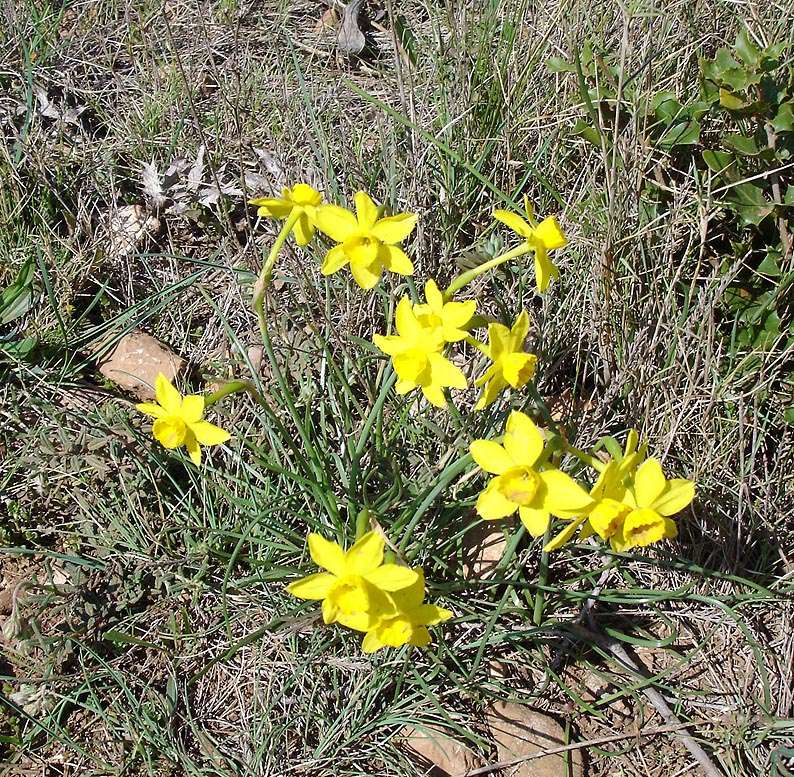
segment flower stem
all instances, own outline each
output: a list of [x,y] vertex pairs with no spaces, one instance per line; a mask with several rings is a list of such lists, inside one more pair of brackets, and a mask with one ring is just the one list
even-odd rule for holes
[[482,342],[471,336],[465,338],[465,342],[472,346],[478,350],[482,353],[490,358],[490,350],[486,344]]
[[444,300],[449,301],[455,293],[481,275],[510,260],[523,255],[533,250],[527,241],[518,246],[470,270],[463,272],[454,279],[444,293]]
[[273,267],[286,240],[296,223],[302,214],[302,210],[298,208],[293,208],[283,225],[272,246],[255,285],[252,306],[259,316],[262,307],[265,293],[270,283]]
[[239,380],[234,380],[221,385],[219,389],[205,397],[205,408],[213,405],[225,397],[231,394],[246,391],[256,393],[254,388],[249,381]]
[[606,465],[596,457],[581,450],[565,442],[564,446],[566,451],[567,452],[573,455],[586,465],[594,469],[599,472],[603,471]]
[[545,605],[545,593],[544,588],[547,584],[548,580],[549,564],[549,552],[544,549],[550,540],[551,532],[551,520],[549,520],[544,533],[543,540],[543,548],[539,564],[539,584],[535,596],[533,612],[533,623],[537,626],[541,625],[543,618],[543,613]]

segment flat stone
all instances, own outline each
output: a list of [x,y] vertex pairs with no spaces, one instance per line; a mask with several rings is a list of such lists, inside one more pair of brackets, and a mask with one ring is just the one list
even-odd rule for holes
[[431,726],[420,728],[407,726],[399,733],[405,747],[418,758],[419,763],[423,770],[420,774],[441,777],[461,774],[485,764],[482,758],[464,744],[452,738],[441,730]]
[[[502,762],[539,753],[545,750],[566,745],[564,731],[558,722],[549,715],[522,705],[497,701],[486,710],[486,719],[497,748],[498,760]],[[580,750],[574,750],[567,754],[552,754],[539,756],[505,769],[505,773],[515,777],[568,777],[566,755],[571,760],[571,777],[582,777],[582,759]]]
[[504,523],[497,521],[483,521],[470,529],[464,536],[462,540],[462,551],[463,575],[465,579],[487,579],[493,575],[504,553],[506,542],[504,531]]
[[153,337],[141,331],[133,331],[120,339],[111,352],[100,361],[99,370],[102,375],[123,389],[130,392],[143,401],[154,399],[154,384],[157,376],[161,371],[172,383],[185,367],[186,361],[178,356],[165,345]]

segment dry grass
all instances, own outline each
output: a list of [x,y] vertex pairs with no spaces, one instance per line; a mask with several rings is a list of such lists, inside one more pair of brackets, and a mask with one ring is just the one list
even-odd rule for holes
[[[656,686],[695,734],[727,775],[772,774],[772,754],[791,744],[794,545],[791,426],[781,421],[792,355],[782,347],[737,355],[721,332],[721,299],[732,276],[720,264],[727,246],[714,199],[703,180],[648,146],[641,126],[631,120],[614,137],[617,154],[594,148],[569,132],[584,109],[575,74],[550,74],[543,62],[581,50],[586,37],[615,58],[639,103],[661,88],[692,95],[699,56],[725,43],[742,22],[767,40],[783,39],[794,18],[784,5],[717,2],[634,4],[481,0],[477,3],[372,2],[371,57],[343,61],[318,21],[328,6],[308,0],[257,3],[117,1],[7,4],[0,16],[0,38],[10,41],[0,61],[0,283],[7,284],[29,256],[37,261],[37,300],[21,327],[43,343],[37,361],[9,367],[1,388],[0,504],[15,544],[1,560],[4,591],[27,579],[5,647],[0,748],[12,774],[336,774],[414,774],[394,738],[402,722],[431,721],[476,739],[484,700],[507,695],[555,713],[580,740],[659,723],[634,678],[590,643],[568,638],[583,601],[599,581],[598,623],[634,643]],[[341,201],[362,187],[393,208],[420,211],[420,227],[410,247],[420,278],[450,279],[461,256],[484,250],[493,203],[527,193],[540,213],[560,213],[572,243],[561,256],[562,280],[541,300],[520,268],[501,273],[473,289],[495,315],[510,317],[521,304],[532,310],[543,396],[588,397],[563,419],[581,446],[638,425],[671,471],[696,478],[699,497],[676,542],[648,555],[600,558],[588,545],[552,557],[542,628],[530,626],[528,603],[538,578],[539,547],[521,540],[519,560],[492,582],[463,591],[453,557],[479,481],[465,480],[433,504],[411,540],[436,589],[460,616],[435,651],[418,660],[361,658],[355,638],[324,629],[281,594],[282,582],[299,568],[305,527],[329,526],[330,520],[301,488],[272,471],[273,457],[292,461],[269,418],[241,399],[221,410],[245,441],[204,479],[151,448],[127,401],[97,379],[93,351],[101,343],[141,326],[189,360],[195,380],[250,374],[278,399],[270,374],[254,373],[248,352],[259,336],[249,305],[251,281],[275,233],[244,201],[305,178]],[[339,497],[346,493],[344,458],[378,392],[377,364],[359,340],[383,329],[397,284],[365,296],[339,276],[325,283],[303,253],[287,252],[279,271],[274,339],[302,412],[313,415]],[[393,406],[381,419],[387,431],[370,457],[370,496],[403,517],[472,436],[500,424],[497,415],[475,422]],[[153,162],[161,173],[179,158],[191,162],[206,148],[203,186],[233,186],[241,192],[186,213],[152,209],[160,224],[131,252],[116,251],[110,236],[118,209],[133,203],[150,206],[140,187],[143,164]],[[618,754],[591,748],[588,775],[696,775],[676,736],[627,742]],[[651,222],[643,216],[644,185],[657,169],[670,185],[670,206]],[[397,52],[390,29],[396,14],[412,32]],[[496,658],[512,667],[505,681],[491,672]],[[398,467],[401,489],[384,496]]]

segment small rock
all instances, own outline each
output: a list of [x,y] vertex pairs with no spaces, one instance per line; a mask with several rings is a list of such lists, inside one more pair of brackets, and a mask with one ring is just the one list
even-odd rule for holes
[[252,345],[247,350],[247,355],[254,372],[259,373],[261,372],[263,360],[263,346],[259,345]]
[[[550,716],[522,705],[502,702],[496,702],[486,710],[486,719],[497,747],[498,761],[507,761],[565,745],[565,736],[562,727]],[[566,755],[571,761],[570,777],[582,777],[582,763],[580,750],[573,750],[568,754],[551,754],[530,759],[506,770],[513,777],[565,777],[569,775],[566,764]]]
[[154,384],[157,376],[161,371],[172,383],[186,365],[185,360],[175,354],[167,347],[151,336],[141,331],[134,331],[121,338],[109,355],[103,358],[99,365],[99,369],[102,375],[115,383],[121,388],[129,391],[142,400],[150,400],[154,398]]
[[488,521],[483,521],[470,529],[462,539],[463,573],[465,579],[487,579],[493,575],[504,553],[506,540],[503,528],[498,522]]
[[422,774],[430,774],[436,777],[445,777],[449,775],[458,775],[484,765],[483,759],[465,745],[449,736],[440,729],[430,726],[420,729],[409,726],[405,726],[400,734],[406,748],[420,758],[422,767],[427,770],[434,766],[431,771],[423,771]]

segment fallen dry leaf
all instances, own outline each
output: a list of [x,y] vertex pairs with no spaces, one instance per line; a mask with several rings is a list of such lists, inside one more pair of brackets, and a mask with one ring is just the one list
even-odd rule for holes
[[131,254],[134,250],[159,231],[160,227],[159,219],[152,215],[143,206],[135,204],[121,207],[111,216],[108,227],[108,248],[107,253],[110,258],[116,260],[125,258]]

